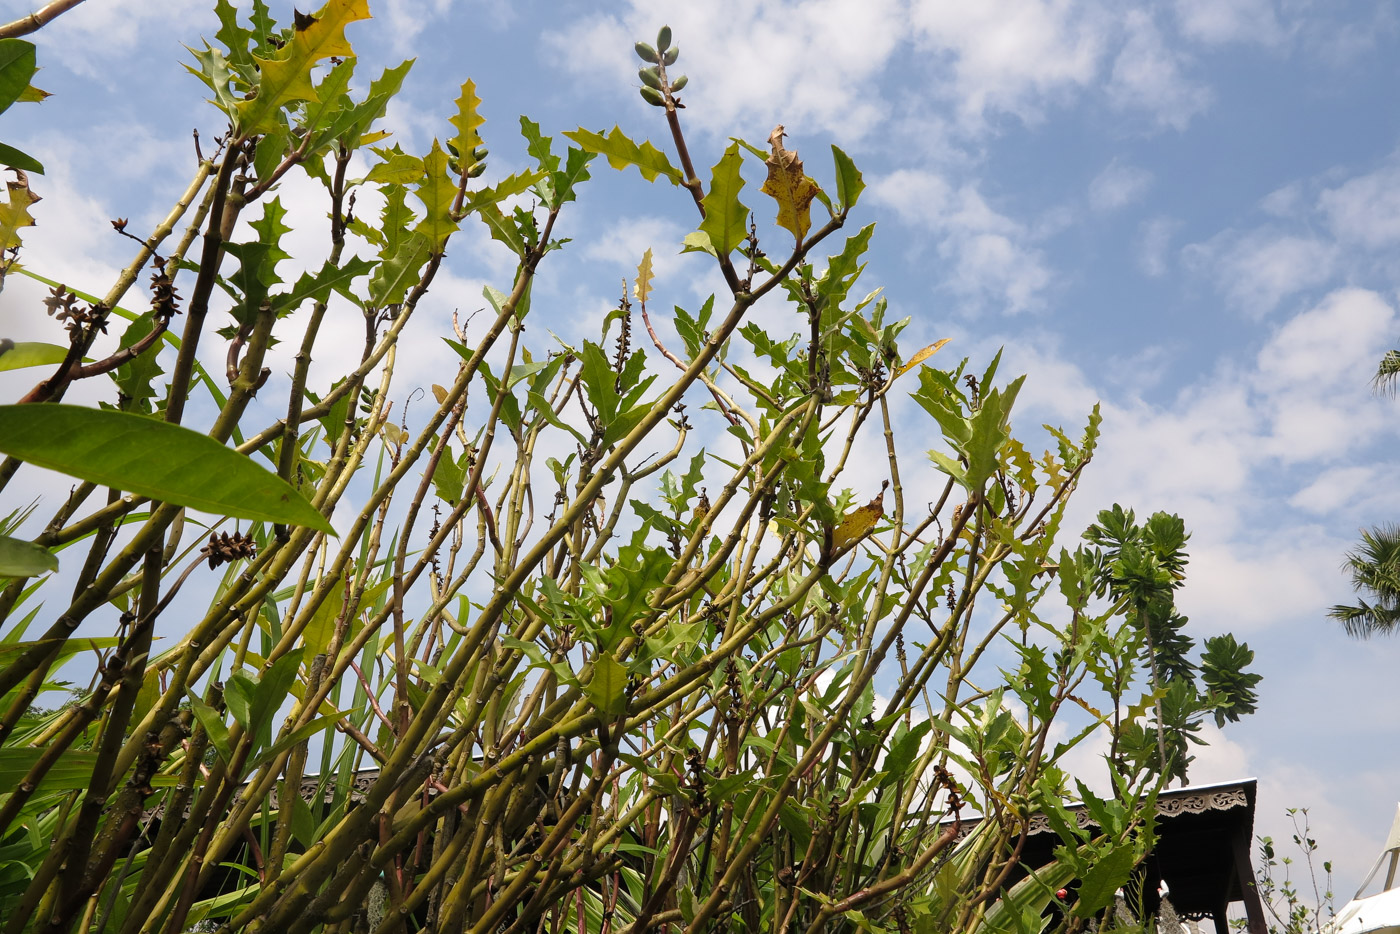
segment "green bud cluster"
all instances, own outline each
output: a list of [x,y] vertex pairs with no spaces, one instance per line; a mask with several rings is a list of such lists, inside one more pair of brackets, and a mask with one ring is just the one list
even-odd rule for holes
[[[489,154],[489,149],[484,146],[478,146],[472,150],[466,172],[467,178],[478,178],[486,171],[486,159]],[[461,155],[456,146],[449,140],[446,144],[449,155],[448,165],[449,171],[454,174],[462,174],[462,166]]]
[[673,93],[685,87],[688,81],[687,76],[682,75],[668,82],[662,68],[675,64],[679,56],[679,46],[672,46],[672,33],[669,26],[663,26],[658,33],[655,46],[641,41],[636,42],[634,48],[639,58],[645,63],[638,73],[642,86],[639,90],[643,99],[654,106],[667,106],[667,91]]

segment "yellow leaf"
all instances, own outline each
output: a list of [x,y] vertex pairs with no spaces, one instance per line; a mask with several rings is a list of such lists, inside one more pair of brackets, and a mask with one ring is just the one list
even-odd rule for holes
[[331,0],[314,15],[297,14],[292,39],[271,58],[254,57],[260,73],[254,98],[237,103],[239,121],[238,134],[243,137],[275,131],[278,127],[277,115],[284,106],[295,101],[318,101],[311,79],[311,71],[316,62],[329,57],[351,57],[355,53],[344,35],[344,29],[350,22],[370,18],[367,0]]
[[903,375],[932,356],[952,339],[945,338],[939,340],[932,344],[925,347],[919,351],[906,363],[897,370],[895,374],[896,378]]
[[652,265],[652,249],[648,248],[643,257],[638,267],[638,274],[634,286],[634,297],[644,306],[646,301],[652,290],[651,283],[653,278]]
[[19,180],[8,183],[8,200],[0,203],[0,252],[21,246],[19,228],[32,226],[36,223],[29,212],[29,206],[41,199],[29,189],[26,176],[20,175]]
[[767,158],[768,177],[760,190],[776,199],[778,206],[777,224],[793,233],[800,244],[810,227],[810,203],[820,190],[815,181],[805,175],[802,162],[797,153],[783,148],[784,126],[778,125],[768,139],[773,153]]
[[846,514],[834,530],[832,541],[833,550],[840,551],[860,540],[868,534],[883,515],[883,488],[881,493],[866,505]]
[[472,152],[483,144],[477,130],[485,121],[485,117],[480,116],[477,109],[481,103],[473,81],[467,80],[461,87],[461,93],[456,102],[459,112],[448,120],[457,131],[457,135],[451,138],[449,142],[456,149],[458,161],[463,170],[468,170],[476,163]]
[[446,399],[448,394],[446,389],[442,386],[438,384],[433,384],[431,388],[434,396],[440,406]]

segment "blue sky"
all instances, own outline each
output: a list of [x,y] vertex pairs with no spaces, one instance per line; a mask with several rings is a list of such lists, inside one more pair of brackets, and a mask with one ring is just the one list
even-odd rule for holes
[[[1400,783],[1400,651],[1394,641],[1351,642],[1324,613],[1351,596],[1339,566],[1359,527],[1398,517],[1396,403],[1372,395],[1368,380],[1383,351],[1400,343],[1400,111],[1400,10],[1394,2],[1351,0],[822,0],[818,2],[578,3],[380,0],[374,22],[352,26],[362,79],[408,56],[419,60],[386,122],[407,150],[423,152],[445,125],[460,81],[477,81],[495,173],[524,165],[515,117],[527,113],[548,132],[613,126],[661,141],[665,125],[638,97],[632,42],[671,24],[689,77],[686,118],[698,164],[711,165],[732,134],[760,144],[780,122],[818,180],[828,179],[827,144],[838,142],[863,168],[869,188],[853,222],[878,224],[866,284],[884,286],[895,313],[913,316],[908,347],[951,336],[950,352],[983,360],[1005,345],[1009,371],[1030,373],[1017,424],[1080,424],[1095,400],[1105,407],[1105,447],[1078,493],[1077,524],[1110,503],[1180,512],[1193,532],[1191,576],[1182,600],[1198,636],[1231,629],[1259,653],[1261,711],[1200,751],[1193,781],[1261,778],[1259,830],[1286,838],[1283,807],[1308,806],[1324,853],[1336,860],[1343,901],[1380,847]],[[216,29],[204,3],[91,0],[36,37],[49,101],[4,115],[3,136],[47,163],[26,256],[31,268],[75,285],[103,283],[127,253],[105,222],[120,215],[147,229],[188,181],[193,126],[208,140],[222,130],[179,48]],[[601,167],[561,232],[577,241],[541,281],[552,327],[567,338],[609,304],[648,246],[657,251],[658,283],[683,305],[716,287],[702,268],[674,256],[693,219],[687,199]],[[481,283],[503,284],[505,260],[472,228],[435,291],[436,315],[478,307]],[[0,297],[0,321],[11,336],[55,339],[31,292],[16,281]],[[282,194],[295,213],[311,190],[291,182]],[[417,366],[451,363],[425,340]],[[6,19],[29,7],[4,0]]]

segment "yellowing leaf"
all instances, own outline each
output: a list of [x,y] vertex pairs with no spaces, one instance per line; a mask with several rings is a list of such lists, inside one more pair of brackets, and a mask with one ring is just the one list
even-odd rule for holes
[[26,180],[9,182],[8,187],[8,200],[0,203],[0,251],[8,250],[22,245],[18,230],[23,227],[34,226],[35,222],[29,212],[29,206],[41,199],[29,189]]
[[439,384],[433,384],[431,388],[434,397],[440,406],[446,399],[448,394],[446,389]]
[[239,120],[238,135],[244,137],[271,132],[278,128],[277,115],[282,108],[295,101],[319,101],[311,81],[311,71],[316,62],[332,56],[344,58],[353,56],[353,50],[343,33],[349,22],[370,18],[367,0],[330,0],[317,14],[308,16],[298,15],[292,39],[271,58],[254,57],[260,73],[254,98],[237,103]]
[[766,162],[769,176],[760,190],[776,199],[778,206],[777,224],[793,233],[800,244],[810,227],[810,203],[820,190],[815,181],[805,175],[803,165],[797,153],[783,148],[784,126],[778,125],[769,137],[772,152]]
[[834,531],[832,540],[833,550],[840,551],[860,540],[868,534],[883,515],[883,491],[867,504],[845,515]]
[[916,353],[903,366],[899,367],[895,374],[896,378],[903,375],[932,356],[952,339],[945,338],[939,340],[932,344],[925,347]]
[[435,138],[431,151],[423,160],[424,178],[415,189],[415,193],[425,206],[425,217],[414,230],[428,238],[433,254],[441,254],[449,235],[458,229],[458,224],[451,216],[452,205],[458,187],[447,173],[448,156]]
[[585,151],[604,155],[614,169],[622,170],[629,165],[636,166],[647,181],[653,181],[659,176],[664,176],[676,186],[682,183],[682,173],[669,162],[668,158],[648,141],[644,141],[640,146],[616,127],[606,135],[581,128],[575,131],[568,131],[561,134],[576,143]]
[[652,290],[651,283],[653,278],[652,265],[652,250],[648,247],[637,270],[638,274],[634,284],[634,295],[637,300],[644,305]]
[[486,120],[476,111],[482,101],[477,96],[474,82],[469,80],[461,85],[461,93],[456,102],[459,112],[448,120],[457,131],[457,135],[448,140],[456,150],[461,168],[465,170],[470,169],[476,161],[471,153],[483,144],[477,130]]

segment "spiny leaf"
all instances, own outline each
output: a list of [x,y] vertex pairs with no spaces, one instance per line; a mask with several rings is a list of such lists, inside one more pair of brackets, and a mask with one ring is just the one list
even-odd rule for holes
[[291,40],[271,58],[254,56],[260,72],[254,98],[238,103],[238,135],[242,138],[271,131],[277,127],[277,115],[284,106],[296,101],[319,101],[311,80],[311,71],[316,62],[332,56],[346,58],[353,56],[353,50],[343,32],[350,22],[370,18],[367,0],[330,0],[320,11],[299,21]]
[[841,551],[863,538],[872,530],[883,514],[883,488],[881,493],[864,506],[852,511],[844,516],[833,532],[832,544],[835,551]]
[[703,200],[705,217],[698,229],[707,234],[716,255],[726,256],[745,240],[748,209],[739,201],[738,194],[745,184],[740,171],[742,160],[737,143],[731,143],[718,163],[713,167],[711,185]]
[[616,717],[626,711],[626,698],[627,670],[610,652],[602,652],[594,659],[592,676],[585,688],[588,698],[600,712],[609,717]]
[[[153,383],[163,372],[158,362],[159,346],[147,350],[111,372],[110,376],[124,399],[123,410],[147,414],[151,412],[150,400],[156,395]],[[120,347],[124,349],[131,347],[150,334],[155,326],[154,313],[149,311],[140,315],[127,326],[120,339]]]
[[290,313],[298,308],[308,297],[323,303],[329,300],[330,291],[334,290],[358,302],[349,287],[353,280],[370,272],[376,267],[372,261],[353,256],[337,265],[327,260],[317,273],[304,272],[290,292],[273,296],[270,300],[274,311],[279,317]]
[[896,377],[903,375],[929,358],[950,341],[950,338],[943,338],[925,347],[916,353],[902,366],[895,373]]
[[26,183],[11,180],[8,184],[8,200],[0,205],[0,252],[21,246],[19,231],[23,227],[34,226],[35,222],[29,212],[29,207],[41,199],[31,191]]
[[493,187],[482,188],[469,193],[464,203],[463,214],[481,210],[488,205],[495,205],[509,197],[526,191],[547,174],[539,170],[532,170],[509,176]]
[[623,134],[618,126],[605,135],[580,128],[562,134],[578,144],[583,150],[605,156],[613,168],[621,170],[630,165],[636,166],[646,181],[653,181],[662,174],[676,186],[682,183],[682,173],[669,162],[665,154],[658,150],[648,141],[644,141],[640,146]]
[[77,478],[213,514],[304,526],[335,534],[326,519],[289,484],[245,456],[198,432],[146,416],[63,404],[0,406],[0,452]]
[[431,150],[424,160],[424,178],[415,189],[415,194],[425,206],[425,218],[414,230],[427,238],[434,255],[442,253],[448,237],[459,228],[452,216],[452,203],[458,187],[447,174],[448,157],[435,138]]
[[10,370],[36,366],[52,365],[63,362],[69,349],[58,345],[38,342],[25,342],[11,343],[0,339],[0,371]]
[[810,203],[820,190],[815,181],[805,175],[803,165],[796,151],[786,150],[783,146],[784,128],[780,123],[768,138],[773,151],[766,161],[768,176],[761,190],[775,199],[778,206],[777,224],[793,233],[800,244],[810,227]]
[[476,162],[472,152],[483,144],[477,130],[485,122],[485,118],[480,116],[477,109],[482,102],[477,96],[474,81],[468,80],[461,87],[461,93],[456,102],[458,110],[449,120],[458,133],[449,139],[449,145],[456,150],[462,171],[469,170]]
[[417,279],[418,272],[429,255],[430,243],[426,237],[416,231],[405,231],[406,237],[396,239],[394,252],[382,254],[382,260],[370,278],[370,304],[380,306],[402,302],[409,286]]
[[644,254],[638,269],[638,275],[634,285],[634,296],[643,306],[651,292],[651,283],[653,278],[652,265],[652,249],[648,248]]
[[0,577],[25,578],[35,576],[46,572],[57,571],[59,567],[57,559],[46,549],[34,543],[0,535]]
[[374,165],[363,181],[403,185],[414,184],[422,179],[424,172],[423,160],[415,156],[403,152],[396,146],[391,149],[387,148],[373,150],[385,160]]

